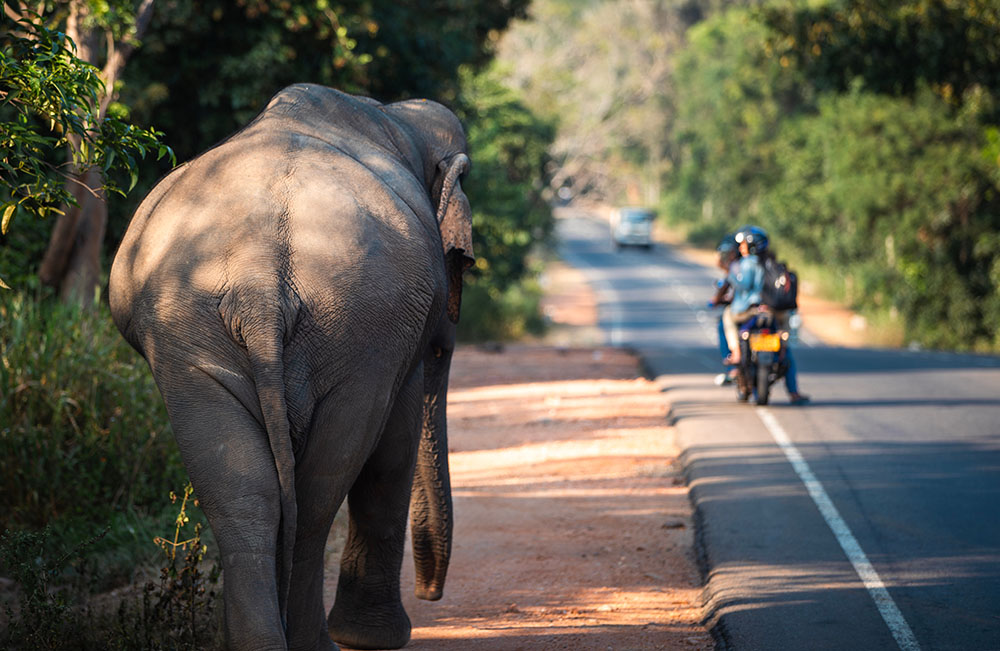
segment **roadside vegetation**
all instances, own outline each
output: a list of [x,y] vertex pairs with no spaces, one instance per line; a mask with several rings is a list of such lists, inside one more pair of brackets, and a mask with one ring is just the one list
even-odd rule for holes
[[464,184],[474,210],[477,266],[468,273],[460,336],[465,340],[510,339],[539,329],[537,272],[529,252],[549,239],[553,217],[543,197],[552,123],[535,116],[490,65],[497,40],[512,18],[523,15],[528,1],[450,3],[447,11],[428,13],[420,3],[232,2],[225,0],[58,0],[31,4],[6,0],[0,42],[0,137],[5,145],[0,180],[0,466],[0,647],[16,649],[204,649],[216,647],[219,581],[211,535],[191,493],[159,394],[144,361],[125,343],[112,324],[104,295],[108,266],[138,201],[173,165],[192,158],[250,120],[277,90],[292,82],[313,81],[389,102],[412,97],[435,98],[458,112],[468,131],[473,168]]

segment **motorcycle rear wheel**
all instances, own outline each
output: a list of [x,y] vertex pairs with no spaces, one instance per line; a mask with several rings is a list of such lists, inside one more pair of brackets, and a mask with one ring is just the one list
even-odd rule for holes
[[770,370],[769,365],[759,364],[757,369],[756,388],[756,405],[767,405],[769,400],[770,380]]

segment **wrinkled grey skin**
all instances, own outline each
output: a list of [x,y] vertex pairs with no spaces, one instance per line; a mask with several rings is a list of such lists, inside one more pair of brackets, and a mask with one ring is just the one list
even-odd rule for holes
[[[469,168],[464,133],[456,117],[439,103],[417,100],[385,105],[316,85],[295,85],[282,90],[253,122],[225,142],[172,172],[147,196],[135,214],[112,267],[109,295],[114,321],[127,340],[147,359],[164,400],[187,469],[218,542],[224,568],[226,641],[232,649],[333,649],[332,639],[356,648],[397,648],[409,641],[410,623],[400,601],[399,576],[409,507],[419,598],[440,599],[450,552],[452,520],[445,421],[446,388],[460,300],[462,271],[472,262],[470,210],[458,178]],[[327,618],[322,603],[324,547],[334,516],[347,496],[351,531],[342,559],[336,601]]]

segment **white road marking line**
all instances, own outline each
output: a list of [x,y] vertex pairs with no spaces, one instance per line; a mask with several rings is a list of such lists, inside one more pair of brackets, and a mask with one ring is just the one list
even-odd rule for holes
[[755,410],[804,484],[811,497],[865,586],[871,595],[881,615],[902,651],[919,651],[920,647],[913,633],[881,579],[820,482],[770,410],[762,407]]

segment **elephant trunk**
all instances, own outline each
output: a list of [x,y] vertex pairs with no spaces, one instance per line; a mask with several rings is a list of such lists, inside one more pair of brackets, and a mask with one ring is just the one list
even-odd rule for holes
[[[416,574],[415,595],[421,599],[434,601],[441,598],[450,557],[453,526],[453,514],[449,474],[446,420],[447,360],[442,374],[431,373],[438,386],[425,394],[424,418],[414,478],[410,512],[413,551]],[[440,368],[440,357],[436,366]]]

